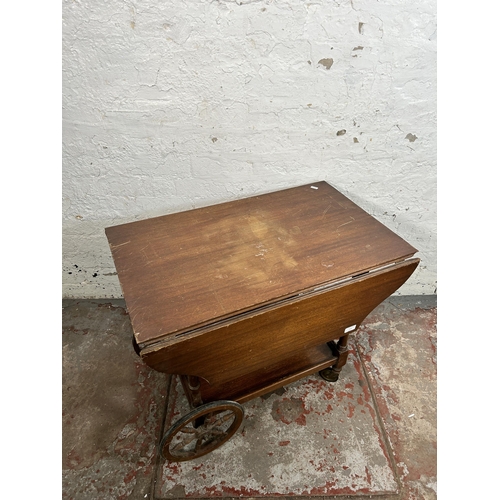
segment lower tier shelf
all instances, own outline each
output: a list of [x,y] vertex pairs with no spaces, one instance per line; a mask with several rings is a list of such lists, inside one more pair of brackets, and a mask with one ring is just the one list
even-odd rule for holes
[[[219,386],[212,386],[202,379],[199,390],[202,402],[206,403],[221,400],[231,400],[242,403],[280,388],[313,373],[317,372],[336,363],[338,358],[325,343],[308,349],[294,355],[286,360],[254,373],[250,373]],[[192,403],[195,399],[193,394],[185,394]],[[185,390],[188,385],[184,384]]]

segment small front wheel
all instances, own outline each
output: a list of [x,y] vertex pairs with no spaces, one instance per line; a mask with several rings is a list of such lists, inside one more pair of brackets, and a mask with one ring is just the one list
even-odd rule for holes
[[162,457],[171,461],[185,461],[194,459],[207,454],[219,447],[231,438],[241,425],[244,414],[243,408],[239,403],[232,401],[217,401],[199,406],[177,421],[165,434],[160,444],[160,452]]
[[339,372],[334,371],[333,368],[327,368],[320,371],[319,374],[323,379],[329,382],[337,382],[339,378]]

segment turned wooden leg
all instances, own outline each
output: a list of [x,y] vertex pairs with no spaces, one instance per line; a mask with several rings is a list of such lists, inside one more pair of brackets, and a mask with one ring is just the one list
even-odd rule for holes
[[199,377],[193,376],[181,376],[181,381],[184,388],[184,391],[190,404],[191,408],[195,408],[202,405],[203,403],[201,396],[200,387],[201,386]]
[[[194,376],[181,376],[181,381],[183,385],[185,393],[187,397],[190,404],[191,408],[196,408],[202,405],[203,401],[201,396],[200,387],[201,386],[199,377]],[[195,428],[196,428],[204,424],[205,416],[203,416],[196,419],[193,424]]]
[[332,341],[328,343],[334,354],[338,356],[337,362],[333,366],[320,371],[320,376],[324,379],[331,382],[336,382],[338,379],[343,366],[346,364],[348,353],[348,341],[349,335],[345,335],[339,339],[336,343]]

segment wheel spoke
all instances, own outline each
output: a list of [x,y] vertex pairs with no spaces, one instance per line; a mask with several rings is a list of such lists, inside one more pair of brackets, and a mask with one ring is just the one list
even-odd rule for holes
[[200,449],[202,445],[203,440],[203,436],[197,439],[194,450],[195,453],[199,452]]
[[199,437],[196,435],[191,435],[191,437],[189,438],[187,438],[181,441],[174,446],[173,450],[177,451],[187,446],[196,439]]
[[213,425],[216,427],[221,425],[231,419],[234,418],[234,414],[230,413],[226,413],[228,414],[224,415],[217,420]]
[[190,434],[194,434],[197,433],[197,430],[195,429],[184,427],[178,432]]
[[179,443],[173,447],[172,447],[171,451],[173,452],[177,452],[181,450],[185,447],[185,443],[183,442],[181,442]]
[[[160,445],[162,456],[173,461],[181,461],[193,459],[204,455],[214,450],[228,440],[237,430],[243,419],[243,408],[237,403],[230,401],[218,401],[220,402],[208,403],[197,407],[171,427],[164,436]],[[200,419],[204,420],[203,424],[194,428],[195,422]]]

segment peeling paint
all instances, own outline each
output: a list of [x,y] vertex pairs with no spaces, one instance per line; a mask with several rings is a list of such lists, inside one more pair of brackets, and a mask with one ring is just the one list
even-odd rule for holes
[[318,64],[320,64],[324,66],[327,70],[329,70],[333,64],[333,59],[331,58],[323,58],[318,61]]
[[[372,380],[378,408],[384,421],[388,437],[393,447],[398,470],[404,486],[404,498],[417,498],[436,499],[435,491],[427,486],[423,478],[428,478],[428,483],[433,484],[436,480],[437,459],[436,454],[437,443],[436,426],[436,365],[432,358],[435,344],[437,311],[435,306],[425,309],[409,308],[395,299],[385,302],[369,315],[364,322],[356,338],[356,342],[362,357],[366,361],[369,376]],[[423,336],[434,340],[423,345]],[[406,426],[399,423],[406,422]]]
[[124,318],[123,308],[112,304],[83,301],[66,305],[63,314],[63,456],[63,499],[79,498],[83,499],[100,498],[125,499],[137,494],[149,491],[149,482],[153,474],[157,437],[159,433],[166,392],[166,381],[165,376],[150,369],[137,357],[131,345],[132,331],[128,318]]
[[391,297],[368,316],[351,338],[349,358],[338,382],[331,384],[314,375],[243,404],[246,414],[241,428],[231,440],[213,453],[192,462],[180,463],[154,462],[164,413],[167,426],[188,411],[186,399],[177,378],[172,379],[169,404],[165,405],[167,377],[146,368],[130,346],[131,328],[122,301],[63,301],[63,499],[132,498],[180,499],[191,497],[243,497],[248,498],[282,496],[394,496],[406,500],[436,500],[436,494],[436,328],[437,308],[423,299],[414,300],[410,306],[403,298]]
[[[62,171],[64,194],[62,221],[63,249],[63,293],[65,298],[121,298],[122,292],[103,229],[109,226],[223,202],[325,179],[347,194],[364,200],[364,208],[377,217],[384,211],[410,207],[402,221],[387,224],[417,248],[429,267],[418,270],[404,286],[404,293],[434,293],[436,272],[436,40],[435,1],[349,2],[304,2],[300,0],[184,2],[142,0],[136,7],[120,2],[98,2],[84,9],[85,1],[62,2],[62,108],[63,112]],[[332,142],[330,137],[354,119],[373,140],[359,147],[353,139]],[[100,268],[99,277],[83,280],[70,268],[75,258],[88,273]],[[420,130],[418,142],[409,143],[396,125],[407,132]]]
[[[180,484],[188,497],[231,496],[318,495],[396,493],[397,485],[385,450],[381,450],[380,431],[370,397],[366,400],[364,388],[367,384],[354,383],[363,377],[358,361],[358,370],[350,359],[342,371],[342,379],[334,384],[328,383],[316,375],[287,386],[281,390],[245,403],[245,416],[242,429],[223,446],[206,456],[189,462],[162,464],[156,495],[160,498],[173,498]],[[170,404],[175,407],[174,415],[182,415],[187,409],[181,386],[177,381]],[[336,474],[344,465],[348,474]],[[224,464],[232,463],[230,471]],[[357,356],[353,351],[350,358]]]

